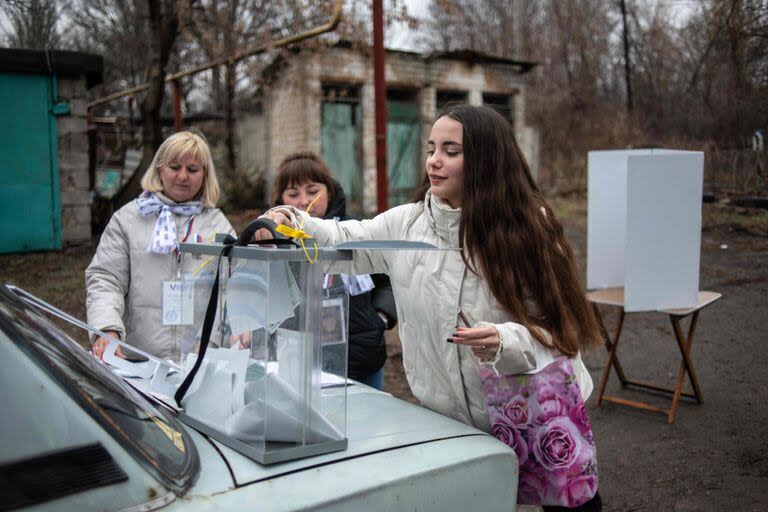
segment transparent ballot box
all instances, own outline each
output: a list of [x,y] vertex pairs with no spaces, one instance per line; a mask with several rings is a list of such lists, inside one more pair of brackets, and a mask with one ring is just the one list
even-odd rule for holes
[[[188,375],[201,357],[198,370],[180,402],[180,419],[247,456],[265,464],[347,449],[346,429],[348,313],[349,295],[341,277],[325,274],[334,262],[352,260],[352,251],[324,248],[233,246],[227,255],[219,257],[223,247],[218,244],[186,244],[181,244],[181,252],[200,260],[204,270],[181,277],[182,295],[193,297],[187,314],[192,316],[182,336],[180,365]],[[205,350],[201,350],[206,313],[211,331]],[[218,297],[208,305],[217,282]]]

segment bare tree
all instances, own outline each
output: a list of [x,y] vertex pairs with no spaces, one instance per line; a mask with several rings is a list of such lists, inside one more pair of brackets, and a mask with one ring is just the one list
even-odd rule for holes
[[[194,40],[190,42],[192,48],[198,48],[208,61],[232,57],[238,52],[255,46],[261,41],[271,39],[275,28],[272,24],[280,15],[280,2],[271,2],[263,0],[207,0],[197,5],[193,12],[191,31]],[[238,74],[238,63],[231,59],[223,66],[223,70],[216,67],[211,71],[210,88],[211,102],[216,110],[223,110],[225,114],[227,159],[224,170],[233,178],[237,171],[237,165],[235,149],[235,103],[237,94]]]
[[[143,156],[139,168],[146,168],[163,139],[160,122],[160,114],[165,94],[165,78],[176,40],[190,18],[190,11],[196,0],[78,0],[77,7],[73,10],[74,38],[79,49],[97,51],[105,55],[108,80],[107,87],[114,91],[140,83],[150,83],[140,102],[142,122],[142,138]],[[112,207],[116,208],[136,197],[140,190],[141,172],[134,175],[118,192],[112,200]]]
[[[141,84],[146,78],[147,55],[150,51],[150,27],[148,23],[148,2],[139,0],[74,0],[73,7],[69,15],[72,21],[71,37],[73,46],[78,50],[102,55],[105,63],[103,86],[96,91],[96,95],[104,95]],[[107,108],[116,109],[113,104]]]
[[66,6],[58,6],[56,0],[5,0],[0,6],[0,10],[5,13],[13,31],[7,37],[8,44],[12,47],[36,49],[43,49],[56,47],[61,42],[61,36],[57,28],[57,23],[62,12]]
[[469,48],[507,57],[538,61],[540,65],[527,78],[528,121],[540,127],[542,140],[542,174],[551,176],[549,186],[582,187],[588,149],[668,143],[688,147],[703,147],[706,143],[738,147],[755,129],[767,126],[768,116],[768,0],[701,0],[681,20],[674,15],[675,3],[617,0],[609,3],[601,0],[520,0],[516,2],[495,2],[491,0],[433,0],[427,25],[431,34],[430,47],[437,49]]

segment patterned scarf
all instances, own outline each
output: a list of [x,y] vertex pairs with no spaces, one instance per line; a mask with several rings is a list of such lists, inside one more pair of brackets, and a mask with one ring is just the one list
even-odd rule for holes
[[178,246],[176,225],[174,221],[173,214],[188,216],[199,215],[203,209],[202,205],[198,202],[190,202],[183,204],[172,203],[163,196],[144,190],[137,200],[138,209],[143,216],[147,216],[159,213],[158,219],[154,227],[153,238],[148,245],[147,252],[152,252],[160,254],[168,254],[176,250]]

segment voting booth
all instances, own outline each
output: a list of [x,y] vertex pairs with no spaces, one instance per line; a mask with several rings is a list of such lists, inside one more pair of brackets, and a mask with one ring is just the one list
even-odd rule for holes
[[[720,293],[699,290],[703,152],[650,149],[645,150],[593,151],[589,153],[588,202],[588,241],[587,298],[592,304],[603,333],[608,354],[597,389],[596,402],[598,408],[603,401],[664,414],[669,423],[674,423],[681,398],[691,398],[701,405],[703,398],[691,356],[691,350],[700,311],[714,303],[721,297]],[[680,355],[679,369],[673,387],[654,382],[630,378],[625,365],[621,364],[617,350],[627,312],[652,311],[668,316]],[[670,406],[664,407],[606,393],[606,384],[614,369],[622,388],[648,390],[671,398]],[[613,337],[608,333],[598,306],[618,310],[617,328]],[[683,324],[685,318],[690,318],[686,335]],[[684,391],[686,376],[690,384],[690,391]]]
[[640,150],[590,151],[588,155],[588,183],[587,288],[592,289],[624,287],[624,309],[628,312],[693,307],[698,304],[701,232],[701,213],[704,154],[700,152],[660,149]]
[[[209,270],[182,277],[182,297],[194,297],[193,306],[181,313],[189,315],[180,364],[188,376],[201,354],[203,359],[180,403],[180,419],[247,456],[266,464],[346,449],[346,435],[348,292],[345,286],[327,287],[325,273],[332,263],[351,260],[351,251],[315,247],[310,244],[266,247],[254,246],[235,246],[222,258],[222,244],[184,244],[179,247],[183,257],[191,256],[201,261],[201,266]],[[199,350],[211,293],[216,292],[215,313],[209,321],[210,337],[205,351]]]

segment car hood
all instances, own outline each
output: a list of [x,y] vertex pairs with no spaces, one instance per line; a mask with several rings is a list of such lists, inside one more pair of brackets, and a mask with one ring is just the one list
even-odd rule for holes
[[346,450],[270,465],[261,465],[217,441],[212,440],[230,468],[236,485],[240,486],[303,470],[383,451],[445,439],[467,436],[482,436],[486,434],[474,428],[421,407],[400,400],[366,386],[353,385],[348,388],[347,436],[349,444]]

